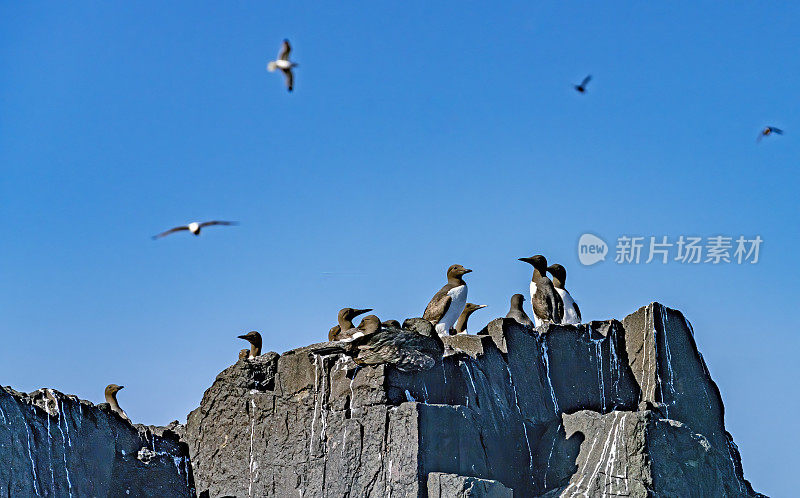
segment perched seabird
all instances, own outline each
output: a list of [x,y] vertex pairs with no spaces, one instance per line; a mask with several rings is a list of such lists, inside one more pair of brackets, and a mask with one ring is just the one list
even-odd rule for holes
[[126,413],[121,408],[116,398],[116,393],[121,390],[125,387],[114,384],[109,384],[105,389],[105,400],[109,405],[112,410],[118,414],[124,419],[130,422],[130,420]]
[[581,323],[581,315],[579,307],[570,294],[565,288],[566,276],[566,270],[561,264],[552,264],[547,269],[552,276],[552,281],[556,291],[562,300],[564,309],[564,315],[561,323],[568,324],[577,325]]
[[563,304],[552,283],[546,275],[547,269],[547,262],[545,257],[541,255],[537,255],[527,258],[520,258],[518,260],[531,264],[534,269],[530,286],[531,303],[534,313],[533,317],[536,328],[546,322],[556,323],[560,323],[563,316]]
[[362,314],[372,311],[372,309],[362,309],[342,308],[339,312],[337,318],[338,324],[330,329],[328,337],[329,341],[341,340],[347,338],[352,334],[351,330],[355,328],[352,322],[354,318]]
[[772,134],[782,135],[784,131],[780,129],[772,126],[766,126],[760,133],[757,138],[757,141],[760,142],[762,138],[766,137]]
[[487,305],[480,305],[472,303],[467,303],[464,308],[462,312],[459,316],[453,329],[450,330],[451,334],[467,334],[467,323],[469,318],[471,314],[479,309],[485,308]]
[[286,81],[286,85],[289,92],[293,91],[293,75],[292,68],[297,67],[298,64],[290,61],[289,58],[291,50],[291,46],[288,40],[284,39],[282,46],[277,59],[268,63],[267,68],[270,72],[280,69],[284,73]]
[[467,297],[467,286],[462,277],[473,270],[465,269],[462,265],[454,264],[447,269],[447,276],[448,282],[435,294],[426,307],[423,318],[435,325],[436,332],[440,335],[447,335],[466,305]]
[[247,358],[251,359],[256,357],[261,354],[262,338],[259,332],[255,331],[252,331],[246,334],[237,337],[246,340],[251,344],[250,349]]
[[205,222],[192,222],[186,225],[175,227],[156,235],[152,237],[154,240],[160,238],[164,237],[173,233],[181,231],[188,231],[197,236],[199,236],[202,228],[210,226],[222,225],[223,226],[229,226],[238,225],[238,222],[226,221],[209,221]]
[[506,317],[514,320],[521,325],[524,326],[533,328],[534,324],[524,310],[523,306],[524,300],[524,296],[521,294],[514,294],[511,298],[510,309]]
[[421,319],[408,319],[403,324],[403,328],[384,327],[376,315],[369,315],[364,317],[358,328],[359,332],[355,334],[349,339],[342,340],[325,347],[315,350],[309,354],[323,355],[341,353],[351,356],[357,365],[369,365],[390,364],[402,371],[428,370],[434,366],[437,360],[441,358],[444,352],[444,344],[429,321]]
[[387,327],[401,328],[401,325],[399,321],[395,320],[387,320],[382,322],[382,326]]
[[582,81],[579,85],[574,85],[575,90],[579,92],[580,93],[585,93],[587,84],[591,81],[592,77],[591,75],[587,75]]

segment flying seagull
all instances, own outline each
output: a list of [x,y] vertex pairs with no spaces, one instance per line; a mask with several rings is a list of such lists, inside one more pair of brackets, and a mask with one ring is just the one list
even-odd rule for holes
[[579,85],[574,85],[575,90],[579,92],[580,93],[585,93],[587,84],[591,81],[592,77],[591,75],[587,75]]
[[202,228],[210,226],[220,225],[225,226],[231,226],[238,225],[238,222],[228,221],[209,221],[201,223],[197,222],[192,222],[187,225],[175,227],[156,235],[152,237],[155,240],[180,231],[189,231],[196,236],[199,236]]
[[268,63],[267,68],[270,72],[280,69],[284,73],[286,80],[286,85],[289,92],[293,91],[293,75],[292,68],[297,67],[298,64],[290,61],[289,58],[291,50],[291,46],[288,40],[284,39],[282,46],[277,59]]
[[760,133],[757,139],[757,142],[760,142],[762,138],[768,136],[772,134],[782,135],[783,134],[783,130],[777,128],[772,126],[766,126]]

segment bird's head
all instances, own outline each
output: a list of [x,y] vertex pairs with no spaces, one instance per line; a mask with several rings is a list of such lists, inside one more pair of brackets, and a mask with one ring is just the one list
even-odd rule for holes
[[561,286],[565,285],[566,279],[566,270],[562,265],[558,264],[553,264],[547,267],[547,271],[553,276],[553,280],[554,284],[558,283]]
[[105,394],[108,396],[112,396],[116,394],[116,393],[124,388],[124,386],[122,386],[114,384],[109,384],[105,389]]
[[471,272],[473,270],[464,268],[461,264],[455,264],[450,266],[447,271],[447,275],[448,279],[460,279],[464,275]]
[[465,310],[467,313],[471,313],[480,309],[487,307],[487,305],[482,305],[471,303],[467,303],[465,306]]
[[519,258],[519,261],[525,262],[530,264],[543,275],[546,273],[547,267],[547,262],[546,258],[542,255],[535,255],[531,257]]
[[381,322],[379,318],[375,315],[366,315],[361,321],[357,328],[365,335],[373,334],[379,331],[381,327]]
[[246,340],[259,349],[262,345],[262,338],[259,332],[255,331],[252,331],[245,334],[237,337]]
[[360,309],[346,308],[342,308],[339,312],[338,316],[340,320],[352,320],[356,317],[365,313],[372,311],[372,309]]
[[513,294],[511,298],[511,306],[513,307],[517,307],[522,308],[523,303],[525,300],[524,296],[521,294]]

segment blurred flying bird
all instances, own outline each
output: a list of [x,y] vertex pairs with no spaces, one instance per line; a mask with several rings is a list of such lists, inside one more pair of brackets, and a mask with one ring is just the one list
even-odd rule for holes
[[286,85],[289,92],[293,91],[293,75],[292,68],[297,67],[298,64],[290,61],[289,58],[291,50],[291,46],[288,40],[284,39],[282,46],[277,59],[268,63],[267,68],[270,72],[280,69],[284,73],[286,81]]
[[783,135],[783,130],[770,126],[766,126],[760,133],[757,139],[757,142],[760,142],[762,138],[773,134]]
[[220,225],[225,226],[233,226],[238,225],[238,222],[228,221],[209,221],[201,223],[192,222],[187,225],[176,227],[163,232],[152,237],[154,240],[160,238],[164,237],[170,234],[181,231],[189,231],[196,236],[199,236],[202,228],[210,226]]
[[591,75],[587,75],[579,85],[574,85],[575,90],[579,92],[580,93],[585,93],[587,84],[591,81],[592,77]]

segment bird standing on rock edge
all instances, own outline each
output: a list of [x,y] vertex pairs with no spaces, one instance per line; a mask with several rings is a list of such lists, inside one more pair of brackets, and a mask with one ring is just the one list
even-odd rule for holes
[[514,294],[511,298],[510,305],[510,309],[506,317],[514,320],[521,325],[524,326],[534,328],[534,323],[526,313],[523,308],[524,298],[523,294]]
[[[262,338],[259,332],[255,331],[252,331],[246,334],[238,336],[237,337],[248,341],[251,345],[249,353],[247,357],[249,360],[261,355],[262,342]],[[242,356],[240,352],[240,358]]]
[[436,332],[440,335],[447,335],[464,309],[467,301],[467,286],[462,276],[473,271],[458,264],[454,264],[448,268],[447,273],[448,282],[435,294],[426,307],[423,318],[430,321],[435,327]]
[[126,413],[121,408],[116,398],[116,393],[121,390],[125,387],[114,384],[110,384],[105,388],[105,392],[104,394],[106,402],[108,403],[112,411],[116,412],[118,414],[124,419],[130,423],[130,420]]
[[284,39],[277,59],[268,63],[267,67],[268,71],[273,72],[277,69],[279,69],[284,73],[286,82],[287,89],[289,92],[293,92],[293,82],[294,78],[292,69],[298,66],[298,64],[290,61],[289,58],[291,50],[291,46],[288,40]]
[[568,324],[577,325],[581,323],[581,315],[579,307],[570,294],[565,288],[566,276],[566,270],[561,264],[552,264],[547,269],[552,276],[552,281],[556,291],[562,300],[564,312],[563,318],[561,323]]
[[541,255],[536,255],[526,258],[519,258],[519,261],[525,262],[531,264],[534,268],[530,287],[531,303],[534,313],[533,317],[535,326],[538,327],[547,322],[559,324],[563,317],[563,302],[555,290],[554,285],[546,275],[547,269],[547,261],[545,257]]

